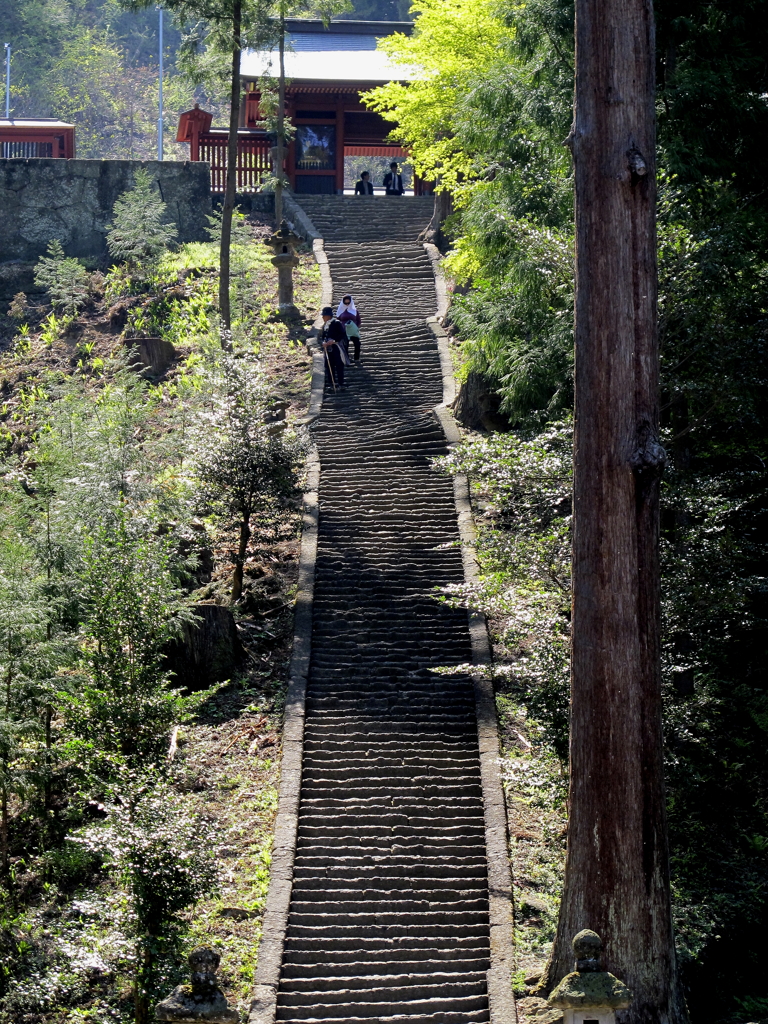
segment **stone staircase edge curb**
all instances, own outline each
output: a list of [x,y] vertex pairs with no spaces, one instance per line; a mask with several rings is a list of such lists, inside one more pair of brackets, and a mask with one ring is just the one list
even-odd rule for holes
[[284,212],[288,214],[292,220],[293,227],[298,233],[303,235],[307,241],[312,242],[321,237],[319,232],[309,216],[289,191],[284,190],[283,195],[283,206]]
[[[270,876],[248,1024],[273,1024],[276,1014],[276,1001],[290,904],[297,837],[302,768],[306,694],[312,637],[314,585],[318,543],[320,464],[317,448],[313,444],[307,458],[307,486],[302,505],[302,527],[292,651],[283,727],[283,751]],[[313,365],[308,414],[299,421],[307,425],[317,418],[322,407],[325,374],[322,353],[313,350]],[[321,255],[327,262],[321,240],[313,248],[322,273]],[[323,280],[322,303],[330,292],[330,273],[327,269],[327,281]],[[317,321],[313,329],[315,340],[318,332]]]
[[437,246],[432,243],[424,242],[422,244],[430,261],[435,277],[435,288],[438,302],[437,317],[442,319],[447,313],[449,304],[447,284],[442,266],[442,257],[440,251]]
[[317,453],[313,446],[307,461],[308,488],[303,498],[302,531],[292,653],[284,721],[284,738],[277,812],[269,885],[249,1019],[250,1024],[272,1024],[275,1018],[276,998],[291,896],[293,868],[296,847],[303,751],[303,733],[312,626],[312,611],[319,518],[318,500],[320,465]]
[[[517,1024],[517,1009],[511,983],[515,954],[512,908],[512,883],[509,859],[508,828],[506,805],[498,768],[500,744],[492,683],[488,675],[479,673],[472,676],[476,710],[485,826],[489,892],[489,916],[491,939],[491,967],[487,974],[490,1024]],[[448,407],[455,397],[455,382],[447,333],[436,317],[429,317],[427,323],[436,340],[443,378],[443,403],[435,408],[434,412],[449,445],[456,445],[462,435]],[[476,533],[472,514],[468,479],[463,473],[454,477],[454,494],[465,579],[469,583],[475,582],[479,574],[475,547]],[[486,619],[481,612],[467,611],[473,664],[486,665],[491,662],[491,649]],[[423,244],[434,270],[438,305],[441,301],[440,284],[446,301],[446,307],[441,317],[447,312],[447,294],[439,262],[439,250],[428,242]]]
[[[317,262],[320,268],[322,289],[321,292],[321,308],[326,305],[331,305],[333,300],[333,288],[329,262],[324,249],[324,242],[323,238],[319,236],[313,240],[313,251]],[[318,326],[318,320],[315,325]]]

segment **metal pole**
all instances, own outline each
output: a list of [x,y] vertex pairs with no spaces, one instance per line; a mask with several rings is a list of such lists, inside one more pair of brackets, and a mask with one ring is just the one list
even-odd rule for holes
[[332,365],[331,365],[327,349],[323,346],[324,353],[334,392],[337,391]]
[[10,120],[10,73],[11,51],[11,43],[5,43],[6,69],[6,94],[5,115],[6,119]]
[[163,161],[163,9],[159,7],[159,106],[158,129],[158,161]]

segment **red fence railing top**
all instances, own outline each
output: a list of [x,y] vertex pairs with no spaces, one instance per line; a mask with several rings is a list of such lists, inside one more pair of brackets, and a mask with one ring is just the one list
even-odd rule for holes
[[[263,179],[272,173],[270,152],[271,144],[266,132],[238,131],[237,192],[254,192],[261,190]],[[211,192],[224,192],[226,187],[227,153],[229,133],[227,129],[212,129],[197,136],[198,159],[209,163],[211,170]]]

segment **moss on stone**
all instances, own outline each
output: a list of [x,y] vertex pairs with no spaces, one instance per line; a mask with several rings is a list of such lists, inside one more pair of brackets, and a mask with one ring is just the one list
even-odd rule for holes
[[623,1009],[629,1005],[632,996],[626,985],[613,975],[605,971],[591,972],[581,972],[575,971],[564,977],[550,995],[548,1001],[550,1005],[563,1009],[586,1007],[609,1007],[613,1009]]

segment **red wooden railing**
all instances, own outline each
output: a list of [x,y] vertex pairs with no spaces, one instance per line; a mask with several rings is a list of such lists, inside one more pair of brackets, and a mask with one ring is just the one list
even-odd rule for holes
[[[270,143],[265,133],[240,130],[238,135],[237,192],[257,192],[261,187],[263,178],[272,173],[270,154]],[[211,192],[225,192],[226,180],[228,131],[224,129],[212,129],[199,135],[199,160],[209,162],[211,178]]]
[[15,159],[40,158],[73,158],[75,154],[75,131],[74,126],[53,119],[31,120],[13,120],[0,119],[0,157]]

